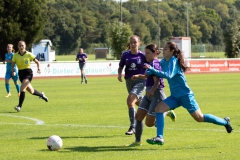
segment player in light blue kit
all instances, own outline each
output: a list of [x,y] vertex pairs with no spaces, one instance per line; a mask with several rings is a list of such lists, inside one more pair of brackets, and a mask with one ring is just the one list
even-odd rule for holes
[[131,135],[135,133],[135,115],[136,113],[135,108],[135,104],[137,104],[138,105],[142,98],[144,90],[145,90],[145,79],[138,78],[137,80],[133,80],[130,78],[134,75],[139,74],[145,74],[145,68],[143,68],[145,62],[146,64],[147,62],[146,58],[144,54],[144,53],[139,50],[138,49],[140,45],[140,39],[138,36],[134,35],[130,38],[130,42],[129,44],[130,48],[122,54],[119,64],[118,73],[118,79],[121,83],[122,81],[122,71],[125,66],[125,73],[124,77],[126,82],[126,87],[128,92],[127,103],[130,122],[130,126],[128,130],[125,134],[127,135]]
[[183,73],[188,70],[184,62],[184,58],[182,52],[178,48],[176,44],[172,42],[167,42],[164,47],[163,52],[163,58],[160,63],[161,67],[162,67],[162,71],[157,70],[150,66],[151,65],[146,65],[145,68],[148,69],[146,73],[148,75],[155,75],[161,78],[164,78],[168,80],[171,95],[169,97],[158,104],[155,110],[156,114],[157,136],[151,139],[147,139],[147,143],[152,144],[164,145],[163,133],[164,127],[164,112],[169,110],[173,110],[181,106],[183,106],[189,113],[197,122],[206,122],[215,124],[220,125],[225,127],[228,133],[231,133],[233,129],[230,123],[230,117],[220,118],[215,116],[211,114],[202,114],[202,113],[195,99],[192,91],[186,83],[186,79]]
[[13,46],[12,44],[8,44],[7,47],[7,53],[5,55],[5,61],[7,62],[6,67],[5,81],[5,85],[7,93],[6,98],[7,96],[7,98],[11,96],[10,90],[10,86],[9,82],[10,78],[12,78],[16,87],[18,94],[19,97],[20,93],[20,85],[18,83],[18,71],[16,65],[14,67],[15,75],[12,75],[11,67],[12,63],[12,58],[14,54],[13,52],[14,50],[13,51]]
[[[148,127],[151,127],[155,125],[155,109],[159,102],[160,102],[166,98],[166,97],[165,93],[163,89],[164,87],[164,83],[163,79],[158,77],[154,75],[147,76],[145,75],[139,74],[137,75],[133,75],[131,79],[136,80],[137,78],[141,78],[146,79],[146,94],[143,98],[140,104],[136,114],[135,140],[136,141],[131,144],[126,146],[133,147],[138,146],[142,146],[141,139],[142,135],[144,126],[143,121],[146,116],[145,122]],[[146,58],[150,65],[151,66],[157,70],[162,70],[160,64],[159,65],[158,55],[160,54],[160,50],[156,44],[150,44],[145,47],[145,54]],[[164,113],[164,116],[169,116],[174,123],[176,118],[176,117],[175,113],[171,110]]]

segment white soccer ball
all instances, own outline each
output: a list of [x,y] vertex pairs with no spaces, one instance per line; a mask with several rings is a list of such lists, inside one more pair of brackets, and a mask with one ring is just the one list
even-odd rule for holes
[[48,149],[52,151],[56,151],[60,149],[61,148],[62,148],[63,143],[61,138],[60,137],[56,135],[54,135],[50,136],[47,140],[47,145]]

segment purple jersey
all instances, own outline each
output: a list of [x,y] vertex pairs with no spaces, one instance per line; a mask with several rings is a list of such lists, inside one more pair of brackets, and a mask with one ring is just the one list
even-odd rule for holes
[[[153,62],[150,63],[150,64],[153,68],[157,70],[162,71],[162,69],[160,65],[160,63],[158,59],[154,59]],[[154,85],[154,81],[153,76],[154,76],[156,75],[151,75],[147,77],[146,82],[146,86],[149,87],[153,86]],[[164,88],[164,82],[162,78],[159,78],[160,84],[158,87],[159,89]]]
[[148,62],[146,60],[145,54],[139,50],[137,54],[132,54],[131,51],[126,51],[122,54],[119,64],[120,67],[124,67],[125,65],[125,74],[124,78],[130,78],[134,75],[139,74],[145,74],[145,68],[143,68],[144,64],[144,63]]
[[[78,53],[76,57],[77,60],[79,60],[79,63],[85,63],[86,61],[82,58],[87,58],[87,57],[86,53],[81,53],[83,54]],[[81,58],[81,60],[78,59]]]

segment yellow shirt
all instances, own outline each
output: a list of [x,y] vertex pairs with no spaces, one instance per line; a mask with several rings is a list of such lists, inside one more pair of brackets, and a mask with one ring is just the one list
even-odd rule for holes
[[12,59],[13,62],[15,62],[19,70],[28,69],[32,68],[30,66],[30,62],[34,60],[35,58],[35,54],[34,56],[31,52],[27,52],[26,50],[25,54],[21,55],[19,52],[15,53]]

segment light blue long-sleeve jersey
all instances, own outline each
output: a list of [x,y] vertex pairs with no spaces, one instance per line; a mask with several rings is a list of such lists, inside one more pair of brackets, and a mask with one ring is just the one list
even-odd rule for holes
[[182,70],[178,62],[178,59],[174,56],[168,61],[167,62],[165,58],[160,61],[160,66],[161,64],[162,71],[157,70],[152,67],[151,67],[147,70],[147,74],[149,75],[153,74],[161,78],[166,78],[169,84],[171,95],[175,97],[180,97],[189,94],[193,94],[193,93],[189,87],[186,82],[186,79]]

